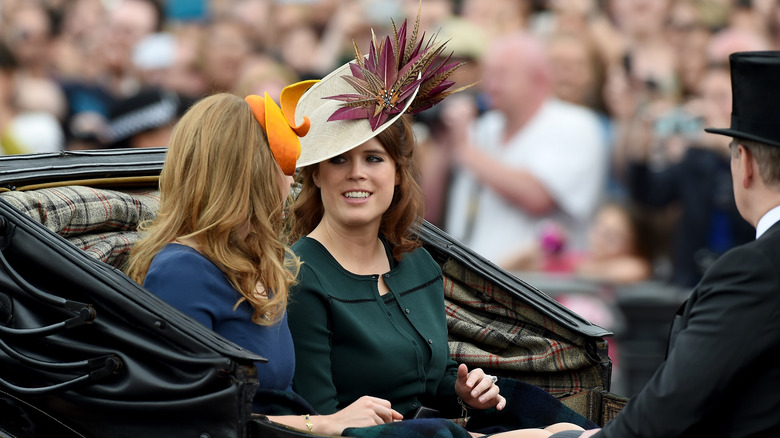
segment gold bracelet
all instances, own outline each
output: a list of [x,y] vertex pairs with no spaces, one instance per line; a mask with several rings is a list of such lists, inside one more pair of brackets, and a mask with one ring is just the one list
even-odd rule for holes
[[313,425],[311,421],[310,420],[310,416],[311,415],[307,414],[303,416],[305,424],[308,429],[309,432],[313,432]]

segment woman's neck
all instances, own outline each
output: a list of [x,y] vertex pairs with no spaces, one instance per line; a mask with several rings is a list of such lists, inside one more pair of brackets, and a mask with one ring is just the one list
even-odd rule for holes
[[384,246],[378,236],[378,228],[374,229],[367,228],[358,230],[335,226],[323,218],[319,225],[307,236],[320,242],[345,269],[353,273],[362,275],[381,274],[390,270],[390,265]]

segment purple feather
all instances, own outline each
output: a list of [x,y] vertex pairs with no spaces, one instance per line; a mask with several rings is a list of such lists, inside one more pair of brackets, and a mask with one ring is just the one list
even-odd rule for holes
[[360,94],[340,94],[338,95],[323,97],[323,99],[335,100],[348,102],[356,100],[361,100],[366,98],[366,97]]
[[369,118],[369,121],[372,131],[374,131],[379,127],[386,121],[389,115],[386,111],[380,111],[375,117],[372,113]]
[[410,54],[410,59],[415,57],[419,54],[420,54],[424,53],[427,49],[427,44],[425,48],[423,48],[423,43],[425,35],[424,31],[421,37],[418,41],[417,44]]
[[415,65],[419,60],[421,58],[425,55],[425,52],[417,54],[416,55],[410,58],[406,65],[404,65],[400,72],[399,71],[398,77],[403,77],[408,71],[410,69],[415,66]]
[[398,46],[399,44],[398,51],[399,55],[397,60],[396,60],[398,64],[396,69],[400,69],[404,60],[404,56],[406,47],[407,33],[407,20],[405,19],[398,31]]
[[376,52],[373,42],[373,41],[369,43],[369,47],[368,60],[366,65],[366,69],[375,71],[377,65]]
[[357,78],[365,80],[365,78],[363,74],[360,65],[359,67],[355,62],[349,64],[350,69],[353,76]]
[[431,97],[435,96],[443,92],[454,84],[454,82],[452,81],[443,81],[443,82],[429,91],[427,95]]
[[395,55],[393,52],[391,41],[389,36],[387,36],[383,45],[383,52],[379,56],[380,58],[377,72],[383,81],[386,90],[389,90],[395,82],[397,78],[397,69],[395,59]]
[[421,112],[430,108],[435,105],[439,101],[428,101],[423,105],[416,108],[410,108],[408,111],[409,114],[415,114]]
[[402,90],[401,91],[399,97],[399,102],[404,102],[412,95],[423,80],[421,78],[415,80]]
[[344,120],[359,119],[364,119],[368,118],[372,115],[367,108],[361,108],[341,107],[334,112],[328,119],[328,121]]

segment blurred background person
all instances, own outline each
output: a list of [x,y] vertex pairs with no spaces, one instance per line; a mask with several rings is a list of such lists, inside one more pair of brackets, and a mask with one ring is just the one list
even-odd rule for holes
[[16,66],[14,74],[13,103],[17,111],[13,125],[14,134],[26,152],[51,152],[63,149],[65,141],[62,124],[66,111],[66,106],[64,94],[54,79],[55,75],[52,60],[52,52],[55,27],[53,14],[39,0],[19,3],[7,9],[6,25],[2,28],[7,46],[11,51],[16,61]]
[[654,241],[651,228],[639,210],[632,205],[619,202],[607,202],[601,206],[589,228],[587,238],[587,245],[583,251],[574,251],[567,247],[567,231],[555,222],[546,223],[541,229],[538,241],[508,258],[504,265],[506,269],[518,272],[526,271],[547,273],[557,277],[571,277],[613,286],[633,284],[650,279],[653,273]]
[[139,80],[133,67],[132,58],[133,51],[137,44],[151,34],[162,31],[165,23],[165,18],[162,3],[157,0],[118,0],[109,7],[104,27],[101,31],[103,37],[102,44],[105,63],[103,80],[112,94],[117,97],[123,97],[131,95],[138,91],[139,86]]
[[736,208],[731,187],[730,159],[726,140],[704,134],[703,127],[729,123],[731,111],[731,83],[727,66],[715,64],[707,70],[701,81],[697,99],[689,102],[684,106],[676,107],[661,115],[654,121],[653,130],[659,143],[655,146],[665,158],[662,164],[654,163],[649,144],[634,144],[629,156],[628,184],[632,198],[651,208],[661,208],[674,204],[677,209],[671,248],[671,283],[681,286],[694,286],[708,266],[722,253],[734,246],[753,239],[753,229],[740,216]]
[[64,137],[60,123],[53,113],[46,110],[50,107],[60,108],[65,102],[57,101],[59,89],[45,81],[33,79],[26,82],[27,88],[22,92],[20,85],[25,79],[19,75],[19,65],[14,54],[6,44],[0,41],[0,145],[4,154],[12,154],[59,151],[64,147]]
[[18,64],[13,54],[5,44],[0,42],[0,145],[4,154],[14,154],[26,152],[25,148],[16,137],[13,128],[13,122],[17,112],[14,101],[15,81],[15,75]]
[[235,93],[240,96],[246,96],[252,94],[256,94],[262,96],[266,92],[271,96],[279,96],[283,88],[288,84],[298,82],[299,78],[296,74],[294,70],[272,58],[267,56],[256,54],[247,59],[239,77],[235,89]]
[[242,25],[233,18],[212,22],[205,30],[203,36],[204,40],[200,47],[199,56],[201,60],[206,81],[208,94],[231,91],[236,87],[239,75],[246,60],[251,52],[251,47]]
[[174,92],[159,88],[147,88],[129,97],[118,101],[110,109],[108,123],[101,139],[105,148],[167,147],[175,123],[179,120],[191,103]]
[[572,247],[581,248],[584,244],[587,225],[602,196],[606,164],[605,139],[597,118],[589,109],[556,99],[552,95],[552,74],[548,58],[540,41],[529,34],[519,33],[495,41],[487,50],[482,62],[482,80],[480,84],[489,98],[490,111],[475,121],[476,111],[463,98],[456,101],[465,103],[459,108],[449,104],[443,118],[453,132],[451,145],[455,179],[450,187],[445,226],[448,232],[483,256],[501,265],[508,254],[532,243],[536,236],[538,225],[547,220],[555,220],[568,228]]
[[528,29],[527,25],[532,11],[533,2],[529,1],[503,0],[482,1],[478,0],[462,0],[460,14],[467,20],[487,32],[489,40],[508,35]]
[[[424,218],[443,229],[448,190],[453,176],[451,162],[452,151],[449,145],[453,142],[454,136],[459,135],[461,131],[450,126],[443,121],[442,116],[451,100],[447,99],[439,104],[417,115],[415,119],[414,126],[419,151],[418,158],[420,169],[420,184],[425,196],[426,205]],[[478,27],[469,21],[457,16],[449,16],[440,24],[441,28],[439,35],[442,41],[448,41],[448,48],[452,51],[450,61],[464,63],[450,78],[455,82],[453,88],[467,87],[478,83],[481,75],[481,59],[488,44],[487,35]],[[486,106],[484,95],[477,86],[472,86],[451,97],[457,101],[465,95],[466,107],[479,113],[483,112]],[[458,106],[459,102],[452,104]]]

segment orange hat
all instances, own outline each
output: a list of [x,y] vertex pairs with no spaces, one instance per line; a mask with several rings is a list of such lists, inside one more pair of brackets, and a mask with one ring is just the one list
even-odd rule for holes
[[306,135],[310,126],[310,120],[306,116],[300,125],[295,125],[295,109],[299,99],[317,80],[308,80],[289,85],[282,90],[280,98],[281,108],[265,93],[264,98],[257,95],[249,95],[245,99],[250,106],[255,117],[265,131],[268,138],[270,148],[275,159],[285,174],[290,176],[294,174],[297,160],[301,154],[300,138]]

